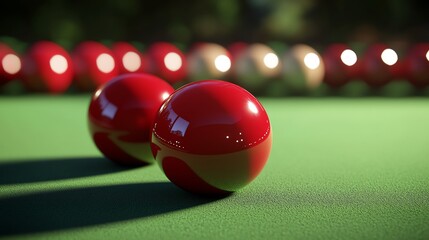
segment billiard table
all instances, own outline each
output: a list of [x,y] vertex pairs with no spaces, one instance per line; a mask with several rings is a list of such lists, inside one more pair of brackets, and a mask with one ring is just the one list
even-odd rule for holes
[[261,174],[249,185],[230,196],[218,197],[204,197],[185,192],[169,182],[157,165],[135,168],[119,166],[104,158],[93,144],[87,128],[86,113],[90,98],[88,94],[70,94],[59,96],[30,94],[14,96],[0,96],[0,238],[63,239],[286,239],[429,239],[429,98],[420,97],[398,98],[367,97],[363,98],[328,97],[324,98],[260,98],[271,119],[273,134],[273,145],[270,159]]

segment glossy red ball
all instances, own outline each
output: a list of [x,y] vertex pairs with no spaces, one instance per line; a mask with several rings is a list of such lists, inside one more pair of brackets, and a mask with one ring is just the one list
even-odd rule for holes
[[76,84],[78,88],[84,91],[91,91],[95,89],[115,77],[119,74],[119,69],[113,55],[112,51],[102,44],[97,42],[91,41],[87,41],[79,44],[74,50],[72,55],[76,73]]
[[118,163],[125,165],[145,165],[153,162],[154,160],[151,154],[150,145],[150,139],[152,126],[156,115],[159,108],[163,102],[174,90],[167,82],[153,75],[132,73],[134,74],[128,74],[120,75],[99,88],[94,94],[89,105],[88,116],[89,131],[94,142],[98,149],[108,158]]
[[2,43],[0,43],[0,86],[9,82],[10,81],[19,77],[21,72],[22,66],[22,61],[20,57],[11,47],[6,44]]
[[55,43],[46,41],[41,41],[33,45],[26,54],[23,65],[23,78],[25,86],[32,91],[41,91],[53,93],[60,93],[66,91],[71,84],[74,76],[73,64],[70,56],[67,51]]
[[188,84],[174,92],[161,106],[154,124],[152,138],[152,150],[155,158],[169,179],[178,186],[192,192],[207,194],[218,194],[234,192],[251,182],[262,170],[269,156],[272,142],[270,121],[264,108],[255,97],[241,87],[228,82],[217,80],[205,80]]

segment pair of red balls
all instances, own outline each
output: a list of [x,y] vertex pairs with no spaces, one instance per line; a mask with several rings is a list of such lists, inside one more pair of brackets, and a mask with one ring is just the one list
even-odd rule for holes
[[188,84],[175,91],[168,83],[155,76],[147,74],[125,74],[114,79],[99,88],[93,95],[88,111],[89,128],[93,139],[97,147],[107,158],[124,165],[146,165],[156,161],[170,180],[178,186],[188,191],[205,194],[226,194],[236,191],[251,182],[262,170],[269,156],[272,142],[270,121],[264,108],[256,98],[241,87],[228,82],[217,80],[205,80]]

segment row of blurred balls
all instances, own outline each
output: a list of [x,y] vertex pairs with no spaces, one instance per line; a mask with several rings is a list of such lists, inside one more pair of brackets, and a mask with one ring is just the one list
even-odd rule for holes
[[42,92],[56,94],[65,92],[72,87],[80,91],[91,91],[122,73],[140,72],[151,73],[178,87],[188,82],[206,79],[220,79],[233,82],[254,93],[266,93],[270,95],[305,93],[313,91],[323,85],[333,89],[339,89],[353,81],[363,83],[369,88],[380,89],[392,82],[401,81],[416,89],[425,89],[429,84],[429,44],[422,43],[412,45],[400,57],[396,51],[385,44],[375,44],[368,46],[362,51],[358,51],[343,43],[332,44],[326,47],[322,53],[305,44],[297,44],[290,47],[272,47],[266,44],[237,42],[225,47],[215,43],[195,43],[186,50],[182,50],[172,43],[166,42],[156,42],[148,46],[145,51],[141,51],[130,42],[116,42],[108,46],[100,42],[86,41],[77,44],[72,51],[67,51],[59,44],[48,41],[40,41],[33,44],[20,54],[8,44],[0,42],[0,88],[12,82],[19,82],[28,92]]

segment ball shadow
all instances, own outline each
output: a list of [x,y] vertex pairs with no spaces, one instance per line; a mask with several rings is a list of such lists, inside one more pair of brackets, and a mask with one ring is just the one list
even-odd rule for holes
[[40,159],[27,161],[15,161],[11,160],[6,163],[0,163],[0,185],[28,183],[53,180],[57,180],[74,178],[105,174],[131,169],[131,167],[120,166],[103,157],[79,157],[77,158]]
[[192,195],[181,190],[170,183],[162,182],[113,185],[42,192],[0,199],[0,236],[9,236],[57,230],[81,227],[147,217],[193,207],[199,205],[208,203],[221,199]]

